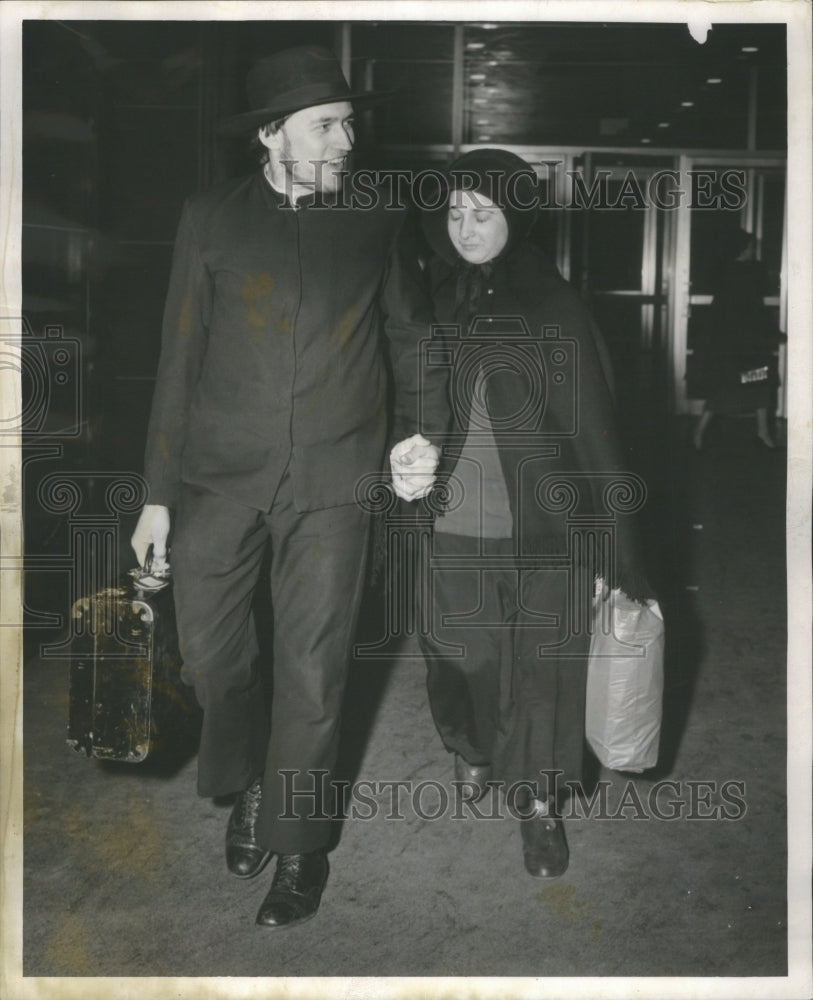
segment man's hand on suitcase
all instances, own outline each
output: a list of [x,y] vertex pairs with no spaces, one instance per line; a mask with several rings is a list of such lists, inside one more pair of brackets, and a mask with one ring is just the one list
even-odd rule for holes
[[159,572],[164,570],[168,567],[167,554],[167,540],[170,529],[170,513],[168,508],[160,505],[145,505],[143,509],[131,539],[131,544],[138,560],[139,567],[144,568],[150,546],[152,546],[152,570]]
[[418,499],[427,495],[435,481],[435,471],[438,464],[439,450],[421,435],[417,434],[396,444],[391,451],[390,459],[394,490],[397,496],[408,501]]

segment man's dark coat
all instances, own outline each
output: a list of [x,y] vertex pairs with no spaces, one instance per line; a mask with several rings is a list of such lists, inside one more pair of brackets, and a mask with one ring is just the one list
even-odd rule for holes
[[405,234],[405,210],[393,209],[385,195],[367,209],[320,205],[311,196],[294,209],[259,173],[221,185],[186,202],[179,229],[164,317],[162,351],[148,436],[146,470],[151,503],[174,507],[182,480],[258,510],[269,510],[285,468],[290,467],[297,510],[315,510],[351,503],[360,477],[380,469],[387,436],[386,396],[387,384],[382,331],[388,342],[395,387],[394,441],[421,431],[430,439],[446,425],[445,372],[433,368],[422,376],[421,343],[429,335],[432,317],[416,255]]

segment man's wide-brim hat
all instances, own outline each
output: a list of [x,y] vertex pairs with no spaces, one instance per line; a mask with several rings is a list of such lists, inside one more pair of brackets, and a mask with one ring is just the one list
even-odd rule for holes
[[217,127],[221,133],[231,135],[247,134],[254,129],[309,107],[346,101],[359,102],[373,102],[388,97],[389,93],[383,92],[351,90],[334,55],[329,49],[318,46],[301,46],[276,53],[257,61],[248,73],[246,86],[250,110],[223,120]]

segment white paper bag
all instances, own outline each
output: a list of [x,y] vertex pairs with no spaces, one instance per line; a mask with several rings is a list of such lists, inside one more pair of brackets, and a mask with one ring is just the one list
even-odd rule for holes
[[594,631],[591,641],[587,675],[585,724],[588,743],[602,764],[613,770],[639,772],[654,766],[657,760],[662,714],[664,626],[661,612],[657,601],[650,601],[644,606],[627,598],[620,590],[614,590],[606,601],[595,601]]

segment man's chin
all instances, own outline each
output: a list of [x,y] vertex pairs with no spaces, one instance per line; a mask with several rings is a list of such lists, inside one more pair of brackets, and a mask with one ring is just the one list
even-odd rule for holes
[[327,172],[321,177],[320,182],[317,186],[317,190],[323,194],[333,194],[338,192],[341,188],[346,174],[346,170],[339,172]]

